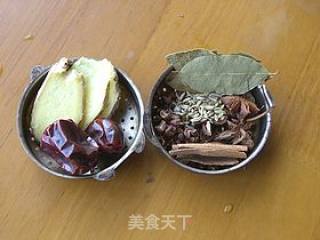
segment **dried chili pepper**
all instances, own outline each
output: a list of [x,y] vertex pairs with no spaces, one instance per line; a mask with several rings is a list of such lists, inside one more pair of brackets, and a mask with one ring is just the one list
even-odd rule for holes
[[54,158],[57,163],[66,171],[73,175],[77,175],[85,173],[94,168],[97,164],[98,144],[75,124],[72,120],[57,120],[46,128],[41,138],[40,146],[41,150],[47,153]]
[[86,130],[86,131],[89,135],[91,137],[96,141],[99,146],[100,151],[104,153],[118,153],[122,151],[124,147],[123,139],[123,135],[118,125],[113,121],[109,119],[105,118],[98,118],[91,123]]

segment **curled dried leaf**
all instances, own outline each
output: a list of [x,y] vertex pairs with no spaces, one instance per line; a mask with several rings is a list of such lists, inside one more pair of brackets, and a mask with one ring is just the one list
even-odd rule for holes
[[182,51],[173,53],[166,56],[168,63],[174,67],[176,71],[180,71],[185,64],[198,57],[211,55],[214,54],[215,54],[215,52],[210,50],[201,48],[196,48],[198,49],[194,49],[186,51]]
[[228,54],[206,53],[206,55],[201,55],[189,60],[183,61],[178,58],[174,60],[178,63],[183,63],[175,70],[179,71],[172,81],[168,81],[168,84],[175,87],[180,86],[176,90],[185,91],[190,91],[200,93],[205,93],[214,92],[223,95],[243,95],[259,85],[262,85],[268,79],[270,74],[266,68],[258,61],[252,57],[242,54]]

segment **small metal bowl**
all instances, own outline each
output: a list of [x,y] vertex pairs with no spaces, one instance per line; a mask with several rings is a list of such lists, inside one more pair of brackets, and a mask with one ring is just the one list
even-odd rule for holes
[[73,179],[93,178],[97,180],[107,180],[115,175],[115,169],[118,167],[134,152],[139,153],[144,149],[145,140],[143,130],[143,117],[144,109],[142,99],[138,89],[133,82],[123,70],[116,69],[118,75],[121,92],[118,108],[112,118],[118,122],[123,131],[125,146],[125,151],[121,156],[117,156],[117,159],[106,159],[106,162],[101,164],[99,168],[96,172],[77,176],[70,175],[58,166],[56,162],[48,155],[39,149],[39,145],[35,142],[30,130],[31,112],[36,95],[46,77],[51,66],[35,66],[31,72],[31,81],[24,91],[22,98],[19,105],[17,117],[17,126],[19,135],[23,148],[31,159],[40,167],[46,171],[54,175],[66,178]]
[[242,168],[255,158],[256,158],[263,148],[268,138],[271,128],[271,110],[274,106],[272,98],[270,94],[264,85],[258,87],[252,90],[251,93],[255,99],[257,106],[260,107],[264,106],[268,113],[260,120],[260,124],[258,126],[256,142],[255,146],[248,157],[239,163],[235,165],[226,168],[220,169],[209,169],[211,170],[197,168],[187,165],[177,160],[170,155],[163,147],[160,143],[154,129],[152,122],[152,109],[155,95],[158,89],[165,87],[165,80],[173,69],[173,67],[169,67],[168,69],[163,72],[158,80],[154,86],[151,92],[149,99],[149,104],[147,108],[144,117],[144,125],[145,133],[149,141],[155,146],[169,159],[176,164],[185,169],[189,170],[193,172],[205,174],[222,174],[226,173]]

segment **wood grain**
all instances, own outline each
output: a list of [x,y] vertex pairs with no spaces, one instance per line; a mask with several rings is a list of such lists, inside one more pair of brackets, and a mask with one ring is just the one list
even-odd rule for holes
[[[223,1],[159,0],[78,1],[2,0],[0,4],[0,63],[3,67],[0,81],[0,239],[198,239],[320,239],[320,189],[320,149],[318,144],[320,119],[320,108],[317,102],[320,89],[320,4],[318,0]],[[166,66],[164,56],[169,52],[196,47],[213,48],[223,52],[248,52],[261,59],[270,70],[280,72],[278,79],[267,83],[278,105],[273,113],[273,128],[270,140],[262,155],[244,170],[221,176],[211,176],[195,175],[172,164],[162,156],[149,143],[143,153],[132,157],[120,169],[116,178],[109,182],[97,182],[92,180],[72,181],[51,176],[44,172],[28,159],[20,146],[15,125],[16,109],[23,90],[28,83],[28,75],[32,65],[52,63],[62,56],[77,56],[108,57],[116,65],[127,71],[139,87],[145,100],[156,79]],[[182,214],[192,214],[192,221],[188,223],[186,230],[128,230],[128,221],[131,214],[149,215]],[[224,206],[233,204],[233,211],[228,214],[224,213]],[[29,33],[35,37],[30,40],[23,40]]]

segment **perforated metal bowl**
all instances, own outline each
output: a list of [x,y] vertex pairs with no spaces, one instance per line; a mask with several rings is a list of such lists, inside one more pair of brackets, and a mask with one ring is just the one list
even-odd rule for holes
[[35,143],[30,130],[31,112],[36,95],[46,77],[49,70],[50,66],[35,66],[32,70],[30,78],[31,78],[30,84],[26,87],[19,105],[17,117],[17,126],[21,142],[24,149],[31,159],[40,167],[46,171],[54,175],[66,178],[74,179],[91,178],[98,180],[106,180],[115,175],[115,170],[134,152],[139,153],[144,149],[145,140],[143,130],[143,117],[144,109],[142,100],[139,91],[133,82],[123,70],[116,69],[119,78],[119,82],[121,93],[118,107],[113,116],[112,119],[119,123],[123,131],[125,144],[125,152],[120,156],[116,156],[112,159],[107,159],[99,164],[95,172],[77,176],[73,176],[67,173],[57,165],[57,163],[48,155],[40,150],[38,144]]
[[164,71],[154,86],[151,92],[146,110],[144,117],[144,126],[146,135],[149,141],[156,147],[170,160],[179,166],[185,169],[189,170],[193,172],[205,174],[222,174],[236,170],[242,168],[259,155],[265,144],[268,138],[271,128],[271,110],[274,106],[272,98],[270,94],[264,85],[258,87],[252,90],[251,93],[255,99],[257,106],[260,107],[264,106],[264,108],[269,112],[259,121],[260,123],[258,127],[255,146],[247,158],[240,162],[240,163],[230,167],[222,169],[202,169],[190,166],[173,158],[163,147],[160,143],[156,134],[154,128],[152,124],[152,109],[155,95],[158,89],[166,87],[164,79],[165,80],[173,69],[173,67],[170,67]]

